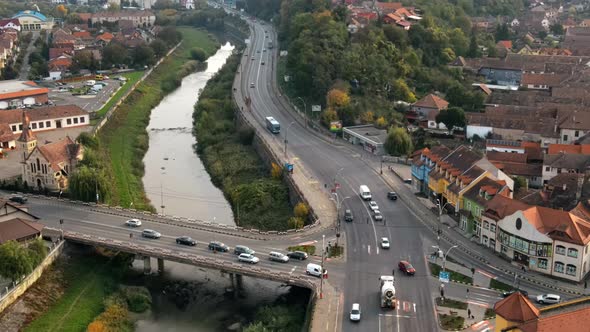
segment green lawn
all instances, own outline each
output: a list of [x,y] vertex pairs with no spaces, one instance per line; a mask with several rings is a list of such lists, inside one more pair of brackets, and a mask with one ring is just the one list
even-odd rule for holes
[[463,329],[464,325],[464,321],[465,319],[464,317],[448,315],[446,314],[439,314],[439,320],[441,325],[443,329],[454,330],[459,329]]
[[436,304],[439,306],[451,308],[456,309],[461,309],[465,310],[468,308],[468,304],[464,302],[459,301],[446,298],[442,301],[441,297],[437,297],[436,300]]
[[142,160],[148,147],[149,137],[146,129],[151,111],[161,100],[165,96],[160,87],[161,81],[171,73],[177,73],[182,66],[190,59],[190,49],[194,47],[202,47],[210,56],[214,53],[218,44],[215,40],[210,39],[206,31],[190,28],[183,27],[178,28],[183,34],[183,44],[139,85],[120,106],[98,135],[102,147],[106,148],[106,154],[109,158],[114,178],[115,186],[112,191],[112,199],[111,204],[127,207],[132,203],[134,208],[139,209],[152,210],[145,196],[142,180],[144,172]]
[[[473,281],[472,277],[466,276],[460,273],[453,271],[448,270],[446,271],[450,273],[450,280],[471,284],[474,282]],[[432,275],[438,277],[439,273],[442,269],[440,266],[432,263],[428,263]]]
[[118,102],[127,91],[140,79],[144,72],[142,71],[137,71],[128,73],[116,76],[123,76],[127,78],[127,81],[123,82],[119,81],[120,82],[110,82],[110,84],[118,84],[123,83],[123,85],[115,94],[97,113],[98,117],[101,118],[106,115],[106,114],[111,107]]
[[505,283],[499,281],[495,279],[491,279],[490,286],[490,288],[506,291],[510,291],[514,289],[512,286]]
[[292,246],[287,248],[288,251],[302,251],[308,253],[309,255],[313,255],[315,253],[316,249],[316,247],[312,245],[306,245],[302,246]]
[[49,332],[53,331],[66,332],[70,331],[74,332],[85,331],[87,326],[103,309],[103,300],[107,294],[106,291],[106,285],[112,283],[113,277],[108,268],[109,263],[105,258],[96,256],[89,256],[83,259],[77,258],[72,262],[68,262],[65,268],[66,289],[64,295],[46,312],[27,326],[24,331],[31,332]]

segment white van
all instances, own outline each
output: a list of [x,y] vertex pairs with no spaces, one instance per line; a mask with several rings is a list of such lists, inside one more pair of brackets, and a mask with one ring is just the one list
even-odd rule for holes
[[372,198],[372,196],[369,188],[365,185],[361,185],[359,189],[359,193],[362,199],[365,200],[371,200]]
[[[322,273],[321,274],[322,268],[320,265],[312,263],[309,263],[307,266],[306,274],[318,277],[321,277]],[[325,274],[325,269],[324,272]]]
[[93,85],[91,89],[98,92],[99,90],[100,92],[103,88],[104,87],[100,84],[96,84],[94,85]]
[[85,84],[86,86],[90,86],[91,87],[95,85],[96,83],[96,81],[94,80],[87,80]]

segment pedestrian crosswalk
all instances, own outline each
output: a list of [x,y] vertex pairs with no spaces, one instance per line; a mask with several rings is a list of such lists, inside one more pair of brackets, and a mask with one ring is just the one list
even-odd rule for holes
[[471,331],[484,332],[489,332],[494,331],[494,326],[490,321],[486,320],[482,321],[481,321],[471,326]]

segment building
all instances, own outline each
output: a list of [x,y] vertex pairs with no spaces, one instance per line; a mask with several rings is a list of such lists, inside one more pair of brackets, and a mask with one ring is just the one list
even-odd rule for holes
[[139,11],[125,10],[120,12],[103,12],[92,14],[91,18],[90,18],[92,25],[107,22],[118,22],[123,20],[127,20],[132,22],[134,26],[139,28],[152,27],[155,23],[156,18],[154,13],[150,11]]
[[20,23],[22,31],[28,31],[51,30],[55,24],[53,18],[47,18],[46,16],[39,12],[31,10],[26,10],[18,13],[11,18],[13,19],[17,19]]
[[21,25],[19,20],[14,18],[12,19],[8,19],[0,20],[0,30],[13,29],[19,32],[21,31]]
[[554,209],[560,209],[568,211],[573,209],[580,201],[582,197],[588,197],[589,189],[585,174],[579,174],[561,173],[548,181],[541,190],[531,192],[519,198],[521,201],[530,205],[542,206]]
[[[482,222],[482,215],[488,202],[497,195],[502,195],[510,198],[512,194],[505,181],[501,181],[486,177],[466,191],[463,196],[463,208],[460,212],[460,218],[459,227],[466,233],[481,239],[484,245],[488,247],[490,238],[488,234],[481,234]],[[495,241],[495,237],[490,240]],[[486,225],[489,230],[489,224]]]
[[46,144],[38,147],[36,137],[29,128],[29,119],[25,112],[23,112],[23,130],[18,140],[23,154],[22,163],[23,163],[22,174],[22,180],[39,190],[46,189],[54,191],[62,191],[67,190],[68,182],[68,175],[76,169],[78,163],[83,157],[83,147],[72,140],[69,136],[56,142]]
[[44,227],[42,224],[28,220],[19,218],[15,218],[0,222],[0,245],[5,243],[9,241],[14,241],[23,242],[39,238]]
[[34,82],[30,81],[8,80],[4,81],[0,81],[0,110],[4,110],[9,108],[13,108],[25,105],[30,105],[38,103],[48,103],[48,95],[49,89],[37,86]]
[[547,306],[540,308],[536,308],[530,300],[519,292],[515,292],[506,298],[498,302],[494,306],[494,310],[496,314],[495,325],[495,332],[502,332],[506,331],[517,332],[539,332],[568,331],[587,331],[590,324],[590,298],[586,297],[578,298],[557,304]]
[[8,200],[0,199],[0,222],[2,222],[16,218],[32,220],[40,219],[30,213],[26,207],[16,203]]
[[372,125],[361,125],[357,126],[347,127],[343,128],[343,139],[354,145],[362,145],[364,150],[376,155],[385,155],[384,144],[387,138],[387,131],[385,130],[376,128]]
[[578,154],[569,154],[561,152],[556,154],[547,154],[544,156],[542,173],[543,184],[545,184],[554,177],[562,173],[568,173],[583,174],[588,170],[590,170],[590,155]]
[[538,188],[542,187],[542,162],[535,158],[542,158],[540,153],[534,155],[527,153],[504,152],[496,151],[487,151],[486,158],[499,169],[513,178],[516,177],[520,177],[525,179],[527,183],[527,187]]
[[424,97],[413,104],[410,110],[416,114],[417,114],[418,118],[432,118],[431,113],[436,117],[440,111],[447,108],[449,104],[447,101],[433,94],[429,94]]
[[447,156],[451,151],[449,148],[443,145],[433,146],[431,149],[426,148],[416,151],[412,156],[412,164],[411,168],[413,184],[416,191],[423,193],[428,197],[431,195],[429,187],[429,175],[436,162]]
[[572,75],[564,74],[542,73],[524,73],[521,79],[520,86],[529,89],[550,90],[552,87],[559,86],[567,79]]
[[[51,106],[38,108],[26,111],[29,119],[29,129],[33,132],[43,131],[82,126],[86,126],[90,124],[89,113],[75,105],[65,105],[63,106]],[[10,129],[13,136],[21,134],[23,130],[23,111],[19,109],[12,110],[0,111],[0,126],[5,125]]]

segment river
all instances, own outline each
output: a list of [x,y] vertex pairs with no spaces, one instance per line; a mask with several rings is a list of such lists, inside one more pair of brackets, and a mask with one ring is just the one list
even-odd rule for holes
[[159,213],[221,223],[229,225],[235,225],[232,209],[220,190],[213,185],[203,164],[193,149],[196,140],[192,133],[192,122],[193,106],[197,102],[200,90],[204,88],[208,80],[224,65],[234,48],[230,43],[226,43],[212,56],[207,61],[207,70],[186,76],[183,80],[180,87],[165,97],[152,111],[147,129],[149,133],[149,148],[143,160],[145,167],[143,182],[147,197]]

